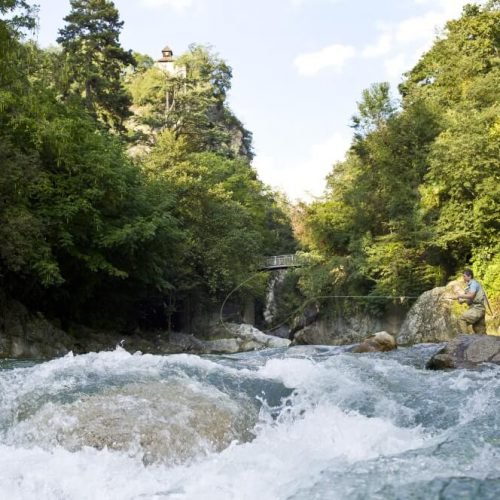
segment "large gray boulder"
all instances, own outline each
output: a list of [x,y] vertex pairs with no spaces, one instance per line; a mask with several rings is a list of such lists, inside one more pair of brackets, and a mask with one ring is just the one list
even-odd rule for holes
[[457,294],[463,290],[463,285],[457,281],[453,281],[444,287],[438,287],[423,293],[409,311],[397,337],[397,341],[398,345],[411,345],[419,343],[435,343],[446,342],[456,337],[458,331],[457,315],[453,312],[460,307],[454,300]]
[[335,332],[329,330],[323,327],[324,326],[317,323],[316,324],[308,325],[295,333],[293,339],[293,345],[339,345],[350,344],[360,340],[353,335],[348,336],[344,334],[341,336],[335,335]]
[[449,342],[446,346],[431,358],[426,367],[432,369],[467,368],[473,368],[483,363],[491,363],[500,364],[500,337],[496,336],[482,335],[462,335]]

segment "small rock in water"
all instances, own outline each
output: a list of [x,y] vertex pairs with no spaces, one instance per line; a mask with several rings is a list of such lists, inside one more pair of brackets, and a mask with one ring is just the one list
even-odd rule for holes
[[385,331],[381,331],[376,333],[372,336],[368,338],[358,345],[353,348],[351,352],[361,353],[368,352],[385,352],[390,351],[396,349],[396,342],[393,336]]

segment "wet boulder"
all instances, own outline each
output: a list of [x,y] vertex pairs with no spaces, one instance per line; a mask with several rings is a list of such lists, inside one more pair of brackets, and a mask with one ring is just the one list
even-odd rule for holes
[[446,344],[446,346],[432,357],[429,361],[426,366],[429,369],[473,368],[485,363],[491,363],[500,364],[500,337],[496,336],[482,335],[461,335]]
[[369,337],[359,344],[352,349],[351,352],[359,353],[374,352],[385,352],[393,350],[397,348],[396,342],[393,336],[385,331],[380,331]]
[[[322,328],[323,325],[313,324],[306,326],[300,330],[295,332],[293,338],[293,345],[337,345],[345,343],[343,339],[339,341],[336,335],[326,328]],[[346,343],[353,343],[352,339],[351,342]]]
[[124,452],[130,457],[140,458],[145,465],[156,463],[179,464],[225,449],[234,441],[247,442],[255,438],[252,430],[258,418],[258,408],[248,399],[243,396],[232,396],[200,382],[174,378],[168,382],[131,383],[121,386],[104,388],[96,393],[88,394],[62,404],[46,404],[19,422],[11,432],[14,440],[27,446],[36,444],[47,450],[59,445],[72,452],[91,447],[99,450],[106,449]]

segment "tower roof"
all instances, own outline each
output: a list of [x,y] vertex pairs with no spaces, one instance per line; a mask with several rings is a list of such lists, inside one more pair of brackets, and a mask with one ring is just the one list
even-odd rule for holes
[[156,62],[170,62],[174,60],[173,57],[173,53],[172,49],[168,46],[165,46],[162,50],[162,57]]

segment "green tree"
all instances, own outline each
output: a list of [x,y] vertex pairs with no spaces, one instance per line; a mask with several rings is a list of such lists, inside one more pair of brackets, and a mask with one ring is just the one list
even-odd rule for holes
[[408,101],[423,99],[432,104],[440,115],[442,131],[432,145],[429,154],[429,171],[421,188],[427,220],[434,231],[433,244],[445,259],[451,260],[457,268],[474,261],[479,269],[486,269],[493,256],[498,240],[498,215],[500,211],[498,194],[500,138],[498,132],[500,73],[500,14],[498,2],[491,2],[484,7],[473,5],[465,6],[462,18],[447,23],[445,33],[409,74],[403,88]]
[[71,11],[65,18],[66,26],[59,31],[60,35],[57,40],[63,47],[63,54],[66,60],[65,73],[67,84],[65,92],[68,97],[75,96],[82,97],[89,112],[110,127],[120,129],[125,118],[129,115],[130,97],[122,85],[121,74],[126,66],[136,64],[131,51],[124,51],[119,42],[119,35],[124,24],[119,19],[119,14],[112,1],[108,0],[70,0]]
[[5,113],[16,101],[18,96],[26,92],[27,78],[27,68],[31,62],[30,52],[26,50],[22,43],[25,32],[34,29],[36,24],[36,10],[24,0],[0,0],[0,13],[3,17],[0,22],[0,112]]
[[390,85],[386,82],[374,84],[368,89],[362,90],[362,99],[358,104],[358,114],[352,117],[352,126],[356,131],[357,136],[360,138],[381,127],[396,111],[396,106],[390,95]]
[[270,203],[263,192],[264,187],[245,161],[238,159],[228,159],[213,153],[194,153],[172,150],[167,146],[173,142],[169,131],[160,135],[158,143],[146,161],[146,168],[152,177],[163,179],[169,183],[176,195],[176,214],[187,233],[189,242],[186,258],[185,269],[191,269],[185,279],[184,288],[205,287],[209,294],[225,291],[244,278],[251,269],[256,267],[262,255],[266,230],[265,223],[265,206]]
[[[224,101],[228,83],[223,63],[216,72],[213,59],[200,53],[190,69],[193,81],[192,104],[196,104],[196,96],[206,91],[206,107],[191,109],[187,104],[178,120],[185,121],[181,131],[169,126],[149,137],[153,151],[138,162],[127,156],[122,140],[104,127],[88,112],[86,96],[87,69],[104,79],[108,73],[102,73],[100,53],[88,59],[86,49],[92,41],[88,30],[82,35],[71,22],[63,33],[70,36],[64,49],[41,50],[34,43],[24,43],[21,32],[27,21],[0,22],[3,36],[0,42],[6,56],[0,60],[1,69],[9,69],[0,82],[0,265],[0,288],[38,309],[66,320],[121,327],[130,319],[132,325],[155,309],[161,312],[160,319],[173,312],[176,305],[194,298],[209,302],[219,299],[256,269],[263,254],[276,252],[283,247],[281,236],[286,236],[286,245],[292,245],[290,226],[282,202],[258,179],[245,154],[231,149],[229,128],[218,144],[211,139],[209,122],[215,101],[234,123],[238,123]],[[120,78],[127,81],[145,77],[142,98],[153,107],[164,98],[165,74],[158,74],[145,57],[139,70],[128,69]],[[90,30],[100,26],[96,12],[110,2],[72,2],[74,10],[89,16]],[[97,115],[104,119],[105,94],[98,95],[102,87],[91,87],[92,106]],[[81,77],[72,88],[67,86],[68,74]],[[191,117],[189,112],[204,114],[204,120]],[[24,7],[23,1],[8,5]],[[70,54],[69,47],[82,50]],[[248,288],[241,293],[257,293]],[[70,22],[82,21],[74,16]]]
[[[365,293],[395,295],[414,294],[443,282],[465,265],[472,265],[496,297],[494,273],[498,266],[499,198],[499,107],[500,69],[499,61],[500,29],[498,1],[483,6],[467,5],[460,19],[448,22],[445,29],[432,47],[408,74],[400,87],[402,98],[400,109],[395,109],[389,97],[389,88],[384,84],[374,85],[364,92],[353,121],[355,132],[352,146],[345,160],[335,165],[329,179],[324,199],[313,203],[305,212],[305,241],[328,271],[317,276],[324,291],[333,285],[334,277],[343,276],[345,288]],[[346,272],[338,274],[335,270],[341,268]]]

